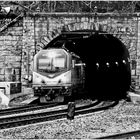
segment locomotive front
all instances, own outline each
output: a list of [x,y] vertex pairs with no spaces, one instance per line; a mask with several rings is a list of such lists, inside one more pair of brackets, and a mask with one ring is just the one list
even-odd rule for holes
[[68,90],[70,90],[71,84],[71,71],[70,69],[72,64],[70,63],[71,61],[71,55],[66,52],[66,50],[62,49],[48,49],[46,50],[42,50],[38,53],[36,54],[34,58],[33,71],[33,88],[35,96],[45,96],[45,99],[49,100],[56,97],[57,96],[63,94],[69,94]]

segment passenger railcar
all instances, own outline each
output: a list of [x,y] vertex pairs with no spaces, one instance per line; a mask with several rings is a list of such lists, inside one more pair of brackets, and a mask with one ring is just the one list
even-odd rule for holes
[[84,74],[85,74],[84,70],[85,64],[81,61],[79,56],[78,56],[73,53],[71,53],[67,50],[63,48],[49,48],[51,49],[42,50],[35,55],[33,65],[33,88],[35,96],[39,96],[41,102],[45,102],[54,100],[60,102],[64,100],[64,96],[70,96],[75,93],[75,94],[81,92],[78,90],[82,90],[84,87],[84,78],[85,78]]

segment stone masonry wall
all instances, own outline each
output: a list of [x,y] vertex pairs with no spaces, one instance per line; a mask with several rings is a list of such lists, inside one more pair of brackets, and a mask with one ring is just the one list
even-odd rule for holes
[[[70,16],[70,17],[62,15],[63,16],[57,16],[53,17],[53,16],[32,17],[27,17],[23,19],[24,31],[26,28],[27,32],[23,34],[24,37],[23,42],[25,50],[26,51],[30,52],[26,54],[25,58],[30,58],[25,62],[24,60],[25,65],[23,65],[22,70],[22,76],[29,75],[31,74],[30,67],[30,62],[32,61],[33,55],[45,46],[50,41],[56,36],[62,32],[60,31],[64,28],[67,30],[90,29],[93,29],[100,28],[101,25],[102,30],[106,31],[109,33],[113,34],[121,40],[122,40],[129,50],[130,54],[131,61],[132,75],[136,76],[140,75],[140,64],[138,63],[137,62],[138,66],[135,65],[137,61],[136,62],[137,59],[140,55],[139,53],[137,53],[139,47],[138,42],[138,33],[139,33],[138,29],[138,25],[139,21],[138,21],[137,17],[104,17],[96,19],[92,16]],[[136,80],[139,81],[139,79]],[[29,63],[28,62],[29,59]]]
[[23,38],[22,43],[23,41],[22,56],[22,68],[21,66],[22,72],[21,77],[21,81],[26,84],[26,81],[24,80],[25,76],[26,78],[30,76],[28,75],[31,75],[31,63],[33,59],[33,57],[35,53],[35,46],[34,31],[35,33],[34,26],[34,20],[31,18],[24,18],[23,23]]
[[[0,37],[0,81],[20,81],[21,76],[21,59],[22,41],[22,36],[23,28],[22,24],[23,22],[24,21],[20,20],[13,26],[9,27],[3,32],[1,32]],[[1,27],[11,21],[12,19],[8,18],[10,19],[0,19]]]
[[[29,16],[23,17],[23,21],[19,21],[13,26],[8,28],[7,32],[0,36],[0,52],[1,50],[0,57],[0,70],[1,76],[0,74],[2,80],[6,80],[6,72],[11,70],[11,74],[13,71],[13,69],[16,69],[16,74],[20,73],[20,67],[21,69],[21,80],[23,84],[26,83],[25,77],[29,77],[32,74],[31,69],[31,63],[33,59],[34,54],[36,53],[46,45],[54,38],[61,33],[62,29],[68,30],[89,29],[100,29],[107,32],[112,34],[122,40],[129,50],[130,54],[132,71],[132,75],[136,76],[139,82],[140,68],[140,64],[139,60],[140,56],[140,19],[136,17],[117,17],[113,16],[99,17],[95,19],[95,16],[79,15],[72,15],[68,16],[67,14],[62,14],[57,16],[48,15],[40,16]],[[18,75],[15,80],[20,80]],[[7,68],[6,70],[3,68]]]

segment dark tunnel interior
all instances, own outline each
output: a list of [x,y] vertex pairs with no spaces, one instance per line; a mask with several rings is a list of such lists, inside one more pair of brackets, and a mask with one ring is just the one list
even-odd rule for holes
[[126,91],[128,91],[131,83],[131,75],[129,57],[129,53],[124,44],[118,39],[112,35],[104,32],[93,31],[89,31],[85,30],[87,31],[75,31],[68,33],[63,33],[50,42],[44,49],[46,49],[52,47],[57,47],[55,48],[63,47],[67,49],[71,52],[73,52],[77,55],[79,55],[82,60],[86,65],[86,72],[85,70],[86,78],[86,89],[88,95],[94,97],[101,99],[118,99],[125,98],[126,96]]

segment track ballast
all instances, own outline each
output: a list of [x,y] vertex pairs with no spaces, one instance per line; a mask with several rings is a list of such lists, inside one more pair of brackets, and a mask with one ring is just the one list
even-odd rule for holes
[[[59,109],[61,110],[57,110],[48,112],[49,111],[33,114],[28,114],[21,116],[15,116],[3,118],[0,118],[0,129],[12,128],[13,127],[22,126],[35,123],[43,122],[47,121],[54,120],[67,117],[67,109]],[[92,104],[78,107],[75,108],[75,114],[76,116],[82,114],[91,113],[100,111],[108,109],[112,107],[113,107],[119,103],[119,101],[115,101],[108,104],[110,105],[103,105],[102,102],[98,101],[97,101]]]

